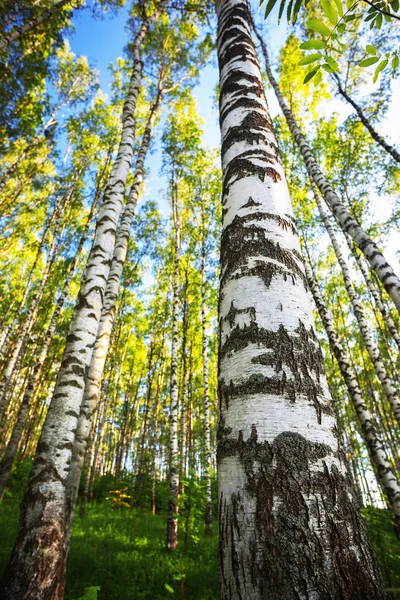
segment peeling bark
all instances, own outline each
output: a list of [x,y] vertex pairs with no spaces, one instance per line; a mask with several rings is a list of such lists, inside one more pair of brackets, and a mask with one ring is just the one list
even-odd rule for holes
[[289,195],[263,90],[259,65],[251,36],[251,16],[246,0],[217,0],[222,148],[223,188],[223,229],[221,249],[221,283],[219,313],[220,358],[219,373],[220,401],[220,421],[218,435],[218,479],[220,522],[220,568],[221,598],[228,600],[339,598],[382,599],[384,595],[380,574],[364,528],[350,478],[338,445],[336,423],[326,382],[322,356],[315,334],[310,300]]
[[6,600],[62,600],[65,580],[65,565],[67,553],[67,541],[64,526],[66,515],[66,489],[75,437],[87,374],[95,342],[104,299],[104,294],[114,251],[116,232],[125,190],[126,179],[131,165],[135,135],[135,110],[143,68],[140,58],[140,48],[149,27],[165,7],[166,2],[162,2],[151,16],[145,17],[133,42],[133,69],[122,117],[122,130],[119,149],[105,190],[104,199],[99,213],[94,240],[85,271],[70,327],[63,358],[52,399],[43,428],[21,512],[18,535],[2,584],[2,597]]

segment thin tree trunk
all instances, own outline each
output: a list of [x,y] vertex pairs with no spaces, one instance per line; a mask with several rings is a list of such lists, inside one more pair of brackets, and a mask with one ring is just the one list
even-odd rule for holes
[[99,213],[94,241],[89,257],[67,339],[64,354],[52,400],[46,417],[21,512],[18,536],[2,584],[3,600],[61,600],[64,592],[67,549],[65,528],[66,494],[66,485],[85,384],[85,378],[96,340],[105,289],[115,245],[115,238],[127,176],[131,165],[135,135],[135,111],[143,67],[140,57],[140,48],[151,23],[158,17],[165,5],[162,1],[154,13],[144,19],[133,42],[133,69],[127,98],[123,110],[121,140],[116,160],[112,168],[103,203]]
[[301,153],[310,178],[315,182],[326,202],[341,225],[345,232],[349,234],[363,253],[379,278],[383,286],[400,312],[400,280],[395,273],[375,243],[348,212],[341,202],[338,196],[327,181],[314,157],[311,149],[298,126],[292,113],[287,105],[278,85],[271,71],[266,45],[262,37],[257,31],[253,23],[253,28],[261,46],[265,61],[265,66],[268,78],[275,92],[278,101],[293,137],[298,146]]
[[85,227],[82,233],[74,258],[70,264],[64,284],[55,306],[46,332],[44,336],[39,354],[32,373],[28,380],[20,408],[17,421],[13,429],[12,435],[7,447],[0,469],[0,501],[2,498],[5,490],[21,437],[25,425],[32,399],[36,390],[49,349],[54,336],[60,314],[69,290],[70,284],[76,268],[80,255],[89,233],[90,225],[93,219],[94,213],[101,194],[101,188],[98,184],[86,223]]
[[367,269],[362,260],[362,258],[359,254],[357,248],[349,236],[345,233],[346,240],[350,250],[355,259],[358,266],[362,274],[368,289],[374,301],[377,308],[380,312],[385,323],[391,335],[399,348],[400,350],[400,334],[389,312],[383,303],[378,289],[374,282],[370,277]]
[[392,145],[388,144],[382,136],[380,136],[364,113],[360,106],[350,97],[346,90],[343,86],[337,73],[333,73],[332,75],[335,80],[337,84],[337,88],[339,92],[345,99],[356,111],[362,123],[368,131],[373,139],[388,153],[398,162],[400,162],[400,154]]
[[350,477],[338,445],[336,421],[325,377],[322,353],[317,342],[292,208],[262,84],[260,69],[251,35],[251,14],[246,0],[217,0],[218,28],[218,54],[220,73],[220,120],[222,139],[223,203],[219,321],[219,357],[220,419],[218,439],[218,471],[220,519],[220,578],[222,599],[309,598],[335,599],[349,597],[359,600],[384,599],[382,579],[362,522]]
[[130,231],[135,210],[143,180],[144,163],[151,138],[153,127],[157,117],[162,98],[162,80],[160,76],[156,98],[150,112],[136,161],[134,179],[126,206],[124,210],[115,246],[114,253],[104,295],[104,303],[88,374],[75,437],[74,446],[67,486],[67,494],[68,498],[66,526],[68,537],[72,526],[73,516],[77,500],[80,479],[93,411],[98,401],[101,382],[109,346],[111,332],[114,324],[116,305],[123,269],[127,254]]
[[368,410],[363,398],[362,393],[357,381],[356,375],[350,364],[349,359],[341,343],[335,330],[332,317],[327,308],[323,296],[309,265],[306,261],[305,268],[307,280],[330,344],[354,407],[364,442],[368,451],[371,462],[375,467],[378,479],[386,494],[395,517],[398,529],[400,525],[400,487],[388,460],[384,446],[378,435],[375,420]]
[[2,381],[0,385],[0,423],[4,421],[4,417],[7,406],[8,395],[12,382],[13,377],[20,358],[23,352],[36,316],[50,272],[55,260],[58,247],[57,236],[57,232],[55,232],[51,246],[49,250],[46,267],[39,286],[32,300],[28,311],[25,317],[24,323],[20,331],[6,368],[3,374]]
[[23,35],[33,30],[48,20],[65,6],[72,3],[73,0],[60,0],[51,7],[45,10],[35,18],[27,22],[21,27],[15,27],[0,40],[0,51],[4,50],[11,44],[19,39]]
[[180,414],[180,423],[179,474],[179,495],[183,495],[185,488],[185,463],[187,432],[187,380],[188,376],[187,361],[187,348],[188,312],[188,267],[186,267],[185,276],[182,323],[182,338],[181,351],[182,373],[182,378],[180,398],[180,405],[181,409]]
[[379,350],[370,327],[366,318],[362,307],[358,299],[352,283],[351,275],[332,226],[324,210],[320,196],[313,181],[311,179],[311,185],[320,216],[324,224],[329,236],[337,259],[341,269],[346,289],[358,323],[361,335],[377,376],[382,385],[384,391],[392,409],[394,416],[400,426],[400,399],[395,388],[392,384],[389,376],[380,355]]
[[177,184],[173,179],[172,200],[172,210],[174,233],[174,255],[173,278],[172,319],[171,369],[170,382],[170,410],[169,421],[170,425],[169,438],[169,488],[168,503],[166,547],[168,551],[175,551],[178,541],[178,522],[177,518],[178,508],[179,478],[179,459],[178,436],[178,346],[179,324],[179,275],[180,253],[180,217],[177,204],[178,200],[178,195]]
[[206,225],[204,215],[204,205],[202,208],[202,233],[201,256],[201,311],[202,333],[202,351],[203,369],[204,427],[205,470],[206,492],[205,527],[206,534],[212,534],[212,506],[211,473],[211,443],[210,420],[209,382],[208,377],[209,361],[208,356],[207,317],[206,294]]

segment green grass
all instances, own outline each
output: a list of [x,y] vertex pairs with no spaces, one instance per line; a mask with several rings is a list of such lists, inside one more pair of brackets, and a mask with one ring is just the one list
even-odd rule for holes
[[[124,507],[115,509],[105,500],[89,504],[86,515],[82,518],[77,514],[75,519],[67,573],[66,600],[105,600],[158,600],[162,599],[197,600],[216,600],[219,596],[218,588],[217,527],[214,523],[214,535],[210,537],[204,535],[200,513],[192,526],[192,535],[187,539],[186,549],[184,542],[184,523],[180,523],[180,543],[176,552],[168,554],[165,550],[165,538],[166,518],[165,511],[153,517],[148,510]],[[363,515],[369,530],[370,538],[382,568],[386,588],[393,590],[400,589],[400,543],[395,537],[389,512],[369,507],[363,510]],[[0,529],[2,533],[0,549],[0,572],[5,567],[14,542],[18,523],[19,499],[16,493],[14,496],[8,495],[0,506]],[[392,592],[390,598],[400,599],[400,594]]]

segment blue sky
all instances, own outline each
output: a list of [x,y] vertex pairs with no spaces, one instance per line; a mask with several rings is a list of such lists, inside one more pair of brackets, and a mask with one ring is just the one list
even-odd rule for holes
[[[125,57],[124,48],[128,42],[129,38],[126,28],[131,2],[127,2],[126,6],[120,9],[116,15],[111,13],[100,19],[94,18],[91,10],[87,9],[76,11],[73,21],[75,30],[69,37],[71,48],[77,55],[82,54],[88,57],[90,64],[95,66],[98,70],[100,84],[103,92],[108,93],[111,77],[108,66],[120,56]],[[195,89],[195,94],[199,113],[204,122],[204,133],[203,138],[204,144],[210,147],[218,147],[220,140],[218,117],[214,97],[216,85],[218,81],[218,71],[215,58],[203,69],[198,84]],[[161,190],[166,188],[166,182],[161,173],[161,153],[159,148],[147,160],[147,166],[150,170],[150,174],[143,199],[156,197],[159,201],[160,207],[163,213],[169,212]],[[278,28],[276,15],[272,14],[270,21],[269,45],[274,48],[276,57],[286,38],[286,26],[283,22]],[[271,95],[268,99],[272,116],[278,112],[278,107],[275,97]],[[157,129],[159,134],[163,122]]]
[[[98,69],[100,84],[104,92],[108,94],[111,78],[108,66],[120,56],[125,58],[124,49],[128,41],[126,26],[131,1],[115,15],[110,13],[102,18],[95,19],[89,9],[76,11],[73,21],[76,31],[69,36],[71,48],[77,54],[86,55],[91,63]],[[220,140],[217,111],[214,105],[214,91],[219,77],[215,60],[203,70],[198,84],[195,89],[198,111],[204,122],[204,143],[211,147],[218,147]],[[161,173],[161,153],[159,149],[148,157],[147,166],[150,171],[143,198],[157,199],[162,213],[167,214],[169,209],[163,193],[166,187],[166,182]],[[272,63],[276,62],[280,49],[285,41],[287,30],[284,18],[280,26],[277,25],[276,8],[268,20],[267,44],[272,51]],[[396,101],[393,101],[385,119],[379,126],[379,131],[395,144],[400,136],[400,123]],[[343,119],[351,112],[351,108],[336,97],[322,108],[327,117],[336,111]],[[394,268],[398,267],[397,251],[400,246],[400,232],[392,235],[388,243],[387,256]],[[377,221],[386,218],[390,211],[390,203],[378,199],[374,209]],[[267,90],[267,99],[272,117],[279,112],[277,102],[271,90]],[[400,80],[396,80],[393,87],[393,99],[400,97]],[[258,2],[253,5],[257,10]],[[157,128],[159,134],[162,125]],[[365,89],[370,92],[370,85]]]

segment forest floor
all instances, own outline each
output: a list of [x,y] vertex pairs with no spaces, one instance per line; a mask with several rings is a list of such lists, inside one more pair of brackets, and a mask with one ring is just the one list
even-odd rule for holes
[[[176,553],[167,553],[165,549],[166,512],[152,516],[149,510],[126,506],[110,497],[90,504],[83,518],[77,513],[74,524],[67,574],[66,600],[159,600],[163,599],[196,600],[215,600],[219,597],[218,588],[218,549],[217,524],[213,524],[213,536],[205,536],[200,511],[194,511],[190,523],[190,529],[185,539],[185,527],[189,522],[180,521],[180,542]],[[400,600],[400,543],[394,535],[389,511],[368,507],[363,512],[373,546],[380,562],[390,600]],[[15,539],[18,521],[20,494],[10,492],[0,505],[0,574],[5,567]]]

